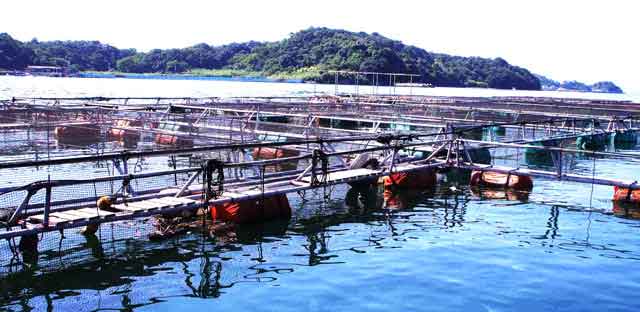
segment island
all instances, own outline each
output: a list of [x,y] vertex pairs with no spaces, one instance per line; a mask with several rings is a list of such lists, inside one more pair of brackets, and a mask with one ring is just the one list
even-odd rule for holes
[[613,93],[620,94],[624,93],[622,89],[612,82],[610,81],[603,81],[597,82],[591,85],[577,81],[567,81],[559,82],[541,75],[536,75],[540,81],[542,90],[549,91],[574,91],[585,92],[608,93]]
[[[339,83],[414,85],[441,87],[466,87],[529,90],[572,90],[602,92],[622,92],[612,82],[602,82],[589,86],[573,82],[559,83],[541,76],[537,76],[524,68],[512,65],[502,58],[464,57],[432,52],[385,37],[377,33],[354,32],[319,27],[306,29],[292,34],[287,38],[274,42],[263,42],[253,41],[215,46],[204,43],[185,48],[167,49],[155,49],[145,52],[128,49],[121,49],[96,41],[39,41],[35,39],[23,43],[4,33],[0,34],[0,72],[11,74],[18,71],[29,74],[33,69],[65,75],[79,74],[88,77],[99,77],[105,73],[112,77],[123,77],[132,73],[156,77],[160,75],[186,75],[196,77],[262,77],[276,80],[327,83],[335,83],[335,71],[357,72],[370,74],[341,75]],[[404,73],[413,76],[397,76],[391,81],[378,77],[372,73]]]

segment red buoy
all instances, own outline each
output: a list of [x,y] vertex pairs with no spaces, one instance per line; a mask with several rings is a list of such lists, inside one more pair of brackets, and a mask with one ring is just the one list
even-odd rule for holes
[[614,186],[614,190],[613,201],[627,202],[632,203],[636,203],[640,204],[640,190],[630,190],[629,188],[625,188],[616,186]]
[[612,210],[613,214],[620,217],[634,219],[640,219],[640,206],[638,203],[622,201],[618,200],[614,200]]
[[291,208],[287,196],[283,194],[281,195],[275,195],[267,197],[236,202],[231,202],[218,205],[214,205],[210,207],[212,218],[216,220],[231,222],[238,224],[262,222],[275,219],[291,217]]
[[529,176],[525,176],[513,174],[508,174],[493,172],[474,171],[471,173],[470,184],[472,186],[477,186],[500,187],[523,191],[530,191],[533,187],[533,181]]
[[396,172],[384,177],[383,180],[385,187],[416,188],[427,188],[435,186],[437,182],[437,178],[436,174],[433,170],[429,169],[424,170],[413,171],[407,172]]
[[193,140],[188,138],[183,138],[176,135],[166,134],[156,134],[155,139],[156,144],[165,145],[187,146],[193,146]]
[[54,135],[58,142],[65,144],[73,144],[93,142],[98,140],[100,136],[100,129],[99,125],[88,122],[77,122],[73,123],[61,124],[54,129]]
[[300,153],[299,151],[292,149],[282,148],[262,147],[258,147],[253,150],[252,155],[254,159],[273,159],[298,156]]
[[132,127],[142,127],[142,121],[138,120],[125,119],[115,120],[114,127],[110,129],[108,133],[111,138],[122,141],[137,141],[139,138],[139,133],[136,129],[132,129]]

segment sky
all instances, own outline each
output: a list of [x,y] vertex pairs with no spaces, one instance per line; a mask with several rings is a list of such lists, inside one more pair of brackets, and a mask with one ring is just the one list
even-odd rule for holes
[[4,13],[0,19],[0,32],[6,32],[19,40],[96,40],[122,48],[134,48],[145,51],[155,48],[181,48],[204,42],[215,45],[252,40],[263,41],[276,41],[286,37],[291,33],[311,27],[325,27],[368,32],[377,32],[387,37],[431,51],[465,56],[502,57],[510,63],[557,80],[577,80],[589,83],[602,80],[612,80],[628,92],[640,95],[640,84],[637,72],[640,68],[640,1],[632,0],[482,0],[364,1],[348,0],[298,1],[284,0],[261,1],[239,0],[224,1],[188,0],[165,1],[129,0],[92,1],[58,0],[16,0],[3,3]]

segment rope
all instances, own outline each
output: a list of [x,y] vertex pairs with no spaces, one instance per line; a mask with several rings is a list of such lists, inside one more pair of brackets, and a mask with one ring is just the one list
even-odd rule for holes
[[[315,186],[320,185],[326,185],[328,176],[329,167],[327,155],[320,149],[314,149],[312,157],[311,180],[311,185]],[[316,172],[318,166],[318,162],[320,162],[320,167],[322,175],[322,179],[318,180]]]
[[265,170],[266,166],[262,164],[261,169],[261,195],[260,200],[258,203],[258,208],[262,215],[262,217],[264,217],[264,213],[265,207],[264,203],[265,199]]
[[592,205],[594,189],[595,181],[596,160],[596,158],[595,153],[593,156],[592,176],[592,180],[590,194],[590,199],[589,206],[590,210],[593,208]]
[[[224,163],[216,159],[209,159],[204,162],[202,166],[203,174],[204,196],[204,201],[208,203],[212,199],[217,198],[222,195],[224,188]],[[213,182],[213,173],[215,170],[217,173],[217,181]],[[214,186],[218,187],[214,191]]]

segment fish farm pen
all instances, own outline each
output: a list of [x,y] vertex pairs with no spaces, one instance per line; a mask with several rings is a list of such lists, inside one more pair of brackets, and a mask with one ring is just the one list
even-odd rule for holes
[[[8,160],[0,163],[0,275],[9,275],[32,265],[51,270],[83,260],[86,252],[102,257],[120,254],[132,244],[149,240],[161,241],[190,232],[202,232],[205,236],[226,239],[239,226],[292,217],[292,209],[287,196],[328,200],[336,186],[344,184],[362,198],[371,193],[384,192],[384,207],[393,206],[393,193],[405,189],[427,189],[453,181],[471,186],[481,197],[526,200],[535,191],[533,179],[541,179],[610,186],[614,193],[614,206],[625,211],[637,209],[640,202],[640,186],[637,181],[597,176],[598,161],[613,159],[640,161],[640,155],[617,150],[636,146],[640,122],[640,106],[631,102],[529,97],[493,97],[485,98],[394,95],[335,94],[298,97],[158,98],[14,98],[0,102],[1,149]],[[592,168],[575,168],[576,159],[592,160]]]

